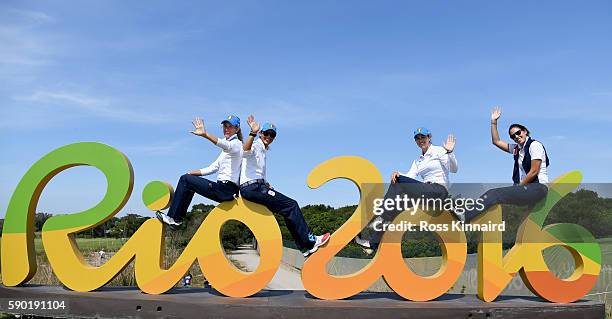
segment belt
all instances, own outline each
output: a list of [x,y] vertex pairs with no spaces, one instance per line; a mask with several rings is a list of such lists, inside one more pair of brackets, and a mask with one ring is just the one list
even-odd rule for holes
[[244,187],[253,184],[264,184],[265,182],[265,180],[263,179],[254,179],[241,184],[240,187]]
[[224,180],[220,181],[217,182],[224,184],[229,184],[234,187],[238,188],[238,185],[231,181],[227,180]]

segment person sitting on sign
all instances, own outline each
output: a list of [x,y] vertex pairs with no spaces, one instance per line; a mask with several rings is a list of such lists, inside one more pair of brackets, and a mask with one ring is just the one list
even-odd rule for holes
[[492,143],[503,151],[512,154],[514,159],[514,164],[512,178],[515,185],[506,187],[490,189],[480,197],[483,204],[480,208],[472,207],[465,210],[465,214],[459,218],[463,222],[468,223],[494,205],[499,204],[506,204],[532,207],[545,198],[548,192],[548,174],[549,158],[543,143],[531,138],[529,129],[521,124],[511,124],[508,130],[509,136],[516,143],[508,143],[500,139],[497,127],[497,122],[502,112],[499,106],[493,109],[491,116],[491,131]]
[[[203,121],[197,117],[193,123],[195,130],[190,133],[207,139],[222,150],[216,160],[208,167],[192,171],[180,177],[167,215],[157,210],[156,217],[165,224],[175,227],[181,225],[188,208],[195,193],[217,202],[231,201],[238,195],[240,171],[242,159],[242,134],[240,128],[240,120],[236,115],[231,115],[222,121],[224,138],[218,138],[205,129]],[[212,174],[218,172],[217,182],[200,177]]]
[[[422,198],[443,199],[448,198],[449,174],[458,172],[458,166],[454,151],[456,139],[452,134],[448,135],[446,142],[442,147],[431,144],[432,134],[426,127],[419,127],[413,131],[414,141],[421,151],[420,155],[413,161],[409,171],[403,175],[396,171],[392,173],[390,185],[384,199],[393,198],[404,195],[414,199]],[[384,233],[380,224],[389,224],[404,210],[387,210],[368,223],[370,238],[366,240],[357,234],[354,241],[363,248],[366,253],[371,254],[377,250]],[[421,177],[423,181],[418,181],[416,177]]]
[[[296,244],[306,257],[317,251],[319,247],[325,245],[331,236],[329,232],[322,235],[314,235],[307,224],[297,202],[272,188],[266,179],[266,159],[267,153],[277,134],[277,127],[270,123],[265,123],[260,127],[251,114],[247,120],[251,131],[243,146],[244,153],[241,174],[240,194],[245,199],[265,206],[274,213],[282,215],[291,234]],[[259,139],[255,139],[259,134]]]

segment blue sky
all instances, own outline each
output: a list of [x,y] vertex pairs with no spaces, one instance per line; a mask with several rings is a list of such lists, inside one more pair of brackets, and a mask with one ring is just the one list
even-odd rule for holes
[[[510,182],[512,159],[490,145],[489,110],[498,103],[505,110],[499,124],[506,139],[505,128],[512,122],[523,123],[545,144],[551,158],[550,176],[581,169],[587,182],[612,182],[610,130],[612,122],[612,3],[608,1],[470,1],[422,2],[400,1],[317,1],[299,2],[277,1],[188,2],[164,1],[54,1],[1,1],[0,7],[0,127],[3,155],[0,159],[0,218],[19,179],[36,160],[57,147],[79,141],[99,141],[117,148],[129,156],[135,171],[134,193],[121,214],[132,212],[150,215],[139,200],[142,189],[150,180],[164,180],[174,184],[182,172],[207,166],[218,155],[219,149],[189,133],[192,117],[201,116],[211,132],[220,134],[219,121],[228,113],[238,114],[244,121],[251,112],[261,121],[273,121],[280,129],[269,158],[268,178],[278,190],[298,200],[300,204],[323,203],[338,206],[356,203],[359,195],[348,181],[334,181],[315,191],[305,185],[306,176],[318,163],[337,155],[359,155],[373,162],[386,178],[394,170],[406,171],[418,152],[410,133],[418,125],[432,129],[435,143],[439,145],[448,133],[456,134],[459,173],[452,176],[453,182]],[[78,167],[58,175],[44,190],[37,211],[68,213],[90,208],[102,198],[107,185],[102,174],[92,168]]]

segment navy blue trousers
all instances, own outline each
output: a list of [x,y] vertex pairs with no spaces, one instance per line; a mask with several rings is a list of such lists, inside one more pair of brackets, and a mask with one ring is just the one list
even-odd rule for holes
[[[419,199],[417,198],[445,199],[448,195],[447,189],[442,185],[434,183],[426,183],[401,175],[397,177],[396,183],[391,183],[385,196],[385,200],[389,198],[394,199],[398,196],[402,197],[406,196],[409,198]],[[391,223],[403,210],[392,209],[394,210],[386,210],[380,215],[385,223]],[[380,242],[383,235],[384,235],[384,231],[379,231],[372,228],[370,235],[370,243],[374,249]]]
[[475,206],[470,210],[465,209],[465,222],[468,223],[482,213],[491,207],[497,204],[504,204],[533,207],[547,196],[548,189],[545,184],[537,183],[530,183],[525,185],[516,185],[505,187],[491,189],[486,192],[480,198],[483,203],[483,208],[478,210]]
[[231,201],[238,195],[239,187],[235,184],[228,181],[211,181],[205,178],[188,174],[184,174],[180,178],[173,196],[172,202],[167,215],[179,223],[184,218],[195,193],[197,193],[207,198],[217,202]]
[[315,240],[305,220],[297,202],[290,198],[275,190],[270,189],[268,185],[263,183],[255,183],[240,187],[240,193],[242,198],[264,206],[269,209],[272,213],[279,214],[284,217],[286,225],[299,249],[303,250],[312,248]]

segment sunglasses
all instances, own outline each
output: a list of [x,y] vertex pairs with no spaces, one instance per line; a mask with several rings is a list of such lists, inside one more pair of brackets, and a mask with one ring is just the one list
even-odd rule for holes
[[511,134],[510,135],[511,138],[513,139],[517,137],[519,137],[522,132],[522,130],[520,129],[515,132]]
[[414,136],[414,139],[417,140],[422,139],[427,137],[427,135],[419,134],[418,134]]
[[268,137],[275,138],[277,133],[272,130],[267,130],[261,133],[266,137]]

